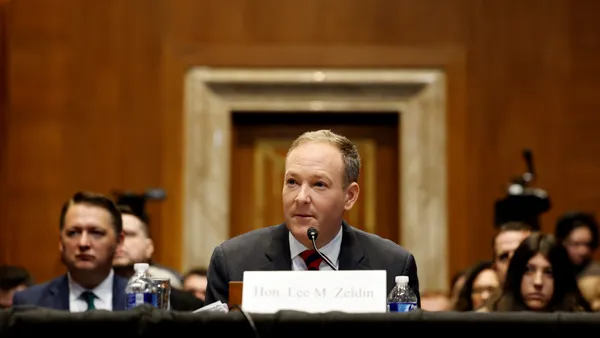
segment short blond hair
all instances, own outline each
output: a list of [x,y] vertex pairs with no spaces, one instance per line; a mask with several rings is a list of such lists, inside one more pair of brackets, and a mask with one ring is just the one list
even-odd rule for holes
[[297,138],[296,138],[288,150],[288,155],[296,148],[300,145],[306,143],[324,142],[336,146],[341,153],[344,165],[343,186],[345,188],[353,182],[358,182],[361,167],[360,156],[357,147],[346,137],[335,133],[330,130],[320,130],[316,131],[305,132]]

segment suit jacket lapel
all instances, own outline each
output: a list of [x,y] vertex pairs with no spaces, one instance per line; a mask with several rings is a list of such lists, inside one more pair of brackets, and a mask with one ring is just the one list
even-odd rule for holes
[[[284,223],[279,225],[273,230],[272,235],[265,254],[268,260],[266,264],[260,268],[263,270],[280,271],[291,270],[292,264],[288,238],[289,232]],[[342,222],[342,240],[339,259],[339,266],[340,270],[369,270],[368,261],[358,240],[354,229],[345,222]]]
[[113,302],[113,311],[120,311],[125,310],[125,291],[127,280],[123,278],[118,276],[115,273],[114,277],[113,286],[113,296],[112,294]]
[[268,261],[262,268],[263,270],[272,271],[280,271],[291,270],[292,264],[288,238],[289,232],[285,224],[284,223],[275,227],[273,231],[265,253]]
[[69,300],[70,291],[68,279],[67,274],[52,281],[48,287],[48,291],[43,295],[40,301],[40,306],[59,310],[63,310],[70,311],[70,298]]
[[339,259],[339,270],[364,270],[369,269],[368,265],[368,261],[365,256],[359,241],[358,240],[354,229],[345,222],[342,222],[342,240]]

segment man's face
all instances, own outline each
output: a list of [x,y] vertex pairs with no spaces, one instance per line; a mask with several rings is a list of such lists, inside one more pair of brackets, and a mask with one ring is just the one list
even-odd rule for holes
[[205,301],[206,290],[207,284],[207,280],[206,276],[202,276],[193,274],[187,277],[184,281],[183,287],[185,291],[191,292],[198,298]]
[[317,245],[322,246],[329,242],[339,231],[344,211],[350,210],[358,197],[359,191],[358,183],[354,182],[344,189],[343,185],[344,165],[340,151],[334,145],[324,142],[303,143],[289,153],[286,162],[285,180],[282,192],[283,210],[287,226],[296,239],[303,243],[308,249],[312,246],[307,237],[307,230],[312,226],[319,231]]
[[593,250],[591,245],[593,237],[591,232],[588,228],[584,226],[580,226],[572,230],[564,241],[564,245],[566,249],[573,264],[580,266],[588,262],[592,259]]
[[154,250],[152,240],[147,237],[144,227],[145,226],[140,219],[132,215],[122,214],[124,239],[123,244],[117,252],[112,265],[119,266],[128,266],[137,263],[143,263],[148,262],[152,255]]
[[504,282],[509,264],[514,252],[523,240],[530,235],[530,231],[520,230],[508,230],[510,231],[505,231],[497,235],[494,246],[495,256],[494,266],[500,280]]
[[120,245],[121,234],[116,234],[111,219],[109,212],[102,208],[85,204],[76,204],[70,206],[65,216],[63,228],[60,235],[59,248],[64,263],[69,270],[90,271],[94,271],[112,266],[112,262],[115,252]]

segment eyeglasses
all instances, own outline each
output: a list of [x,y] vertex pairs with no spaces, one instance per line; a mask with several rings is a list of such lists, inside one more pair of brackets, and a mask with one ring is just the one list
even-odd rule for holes
[[591,242],[575,241],[565,241],[564,244],[569,247],[583,247],[590,248],[592,247],[592,243]]
[[473,287],[472,292],[472,294],[481,294],[485,292],[492,293],[493,293],[499,288],[495,286],[479,286],[477,287]]

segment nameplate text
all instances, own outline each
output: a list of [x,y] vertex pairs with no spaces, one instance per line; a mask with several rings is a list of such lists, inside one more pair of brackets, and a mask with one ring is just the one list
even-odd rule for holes
[[334,311],[340,311],[350,313],[375,313],[386,312],[386,270],[345,270],[343,271],[248,271],[244,273],[243,282],[242,307],[247,311],[255,313],[272,313],[282,310],[292,310],[316,313]]

